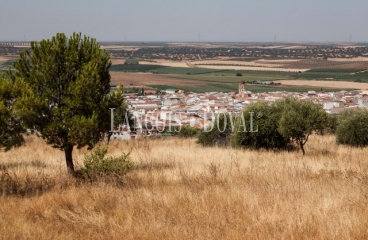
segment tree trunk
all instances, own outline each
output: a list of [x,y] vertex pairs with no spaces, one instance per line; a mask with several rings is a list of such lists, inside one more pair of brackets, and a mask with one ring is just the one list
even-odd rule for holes
[[303,155],[305,155],[305,151],[303,141],[298,142],[300,143],[300,147],[302,151]]
[[73,149],[73,145],[69,145],[64,148],[66,162],[67,168],[68,173],[72,175],[74,175],[75,171],[74,172],[74,167],[72,155]]

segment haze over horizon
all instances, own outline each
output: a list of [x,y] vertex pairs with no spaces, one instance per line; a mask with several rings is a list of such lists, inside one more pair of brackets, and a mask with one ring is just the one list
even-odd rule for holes
[[82,0],[47,1],[37,0],[30,1],[22,0],[0,0],[0,41],[24,41],[39,40],[52,37],[58,32],[63,32],[69,36],[75,31],[95,38],[99,41],[109,41],[130,42],[135,41],[152,42],[156,41],[165,42],[272,42],[278,42],[368,42],[368,31],[366,31],[368,16],[365,11],[368,7],[368,1],[362,0],[320,0],[303,1],[299,0],[265,0],[261,1],[253,0],[246,1],[240,0],[189,0],[185,1],[169,0],[157,0],[153,1],[143,0],[130,1],[108,0],[102,1],[92,0],[88,1]]

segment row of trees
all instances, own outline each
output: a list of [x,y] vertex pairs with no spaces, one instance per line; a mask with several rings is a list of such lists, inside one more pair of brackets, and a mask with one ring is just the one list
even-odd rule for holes
[[116,113],[124,115],[126,108],[122,93],[122,87],[112,94],[110,90],[110,78],[109,69],[111,65],[108,53],[100,48],[95,39],[75,33],[69,39],[63,34],[58,34],[51,39],[43,40],[39,43],[31,42],[31,48],[21,52],[19,60],[14,62],[15,73],[8,70],[8,76],[0,76],[0,148],[7,150],[13,147],[19,146],[24,143],[23,135],[27,129],[34,129],[40,133],[47,143],[64,151],[68,173],[74,174],[74,167],[72,153],[75,146],[79,148],[84,146],[93,147],[110,128],[110,121],[109,108],[116,108]]
[[311,134],[336,133],[337,143],[358,147],[368,146],[368,111],[359,109],[347,110],[338,115],[329,115],[323,110],[322,105],[309,100],[301,100],[290,97],[270,103],[263,101],[256,102],[249,105],[240,116],[233,116],[229,114],[225,114],[218,117],[211,128],[206,131],[201,132],[198,136],[198,142],[204,146],[225,146],[240,147],[252,149],[283,150],[300,149],[305,155],[305,146]]

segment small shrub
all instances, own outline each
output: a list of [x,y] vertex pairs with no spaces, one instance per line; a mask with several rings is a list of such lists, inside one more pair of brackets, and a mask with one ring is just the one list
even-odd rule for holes
[[200,129],[189,126],[185,125],[184,127],[183,125],[178,133],[178,136],[181,137],[187,138],[188,137],[193,137],[197,135],[199,131],[199,130]]
[[198,138],[197,143],[202,145],[203,146],[226,146],[230,145],[230,140],[236,120],[236,116],[228,113],[224,114],[222,114],[216,117],[215,121],[214,121],[212,126],[205,129],[198,135]]
[[97,178],[110,176],[117,177],[124,175],[134,167],[134,163],[129,160],[130,153],[123,153],[122,155],[115,157],[106,157],[108,150],[107,145],[103,145],[98,147],[89,154],[86,155],[84,161],[84,167],[77,171],[77,176],[78,176],[84,179],[91,180],[96,180]]
[[342,144],[351,146],[356,147],[364,147],[368,146],[368,110],[346,110],[338,115],[338,125],[336,131],[336,140],[338,144]]

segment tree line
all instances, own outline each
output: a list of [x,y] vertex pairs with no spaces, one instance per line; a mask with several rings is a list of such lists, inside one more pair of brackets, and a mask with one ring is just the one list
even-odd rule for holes
[[220,115],[208,129],[199,133],[197,142],[203,146],[229,146],[237,148],[277,150],[292,150],[299,149],[303,155],[306,154],[305,147],[309,139],[312,134],[335,134],[337,144],[342,144],[357,147],[363,147],[368,146],[368,111],[363,109],[348,109],[339,114],[331,115],[326,113],[320,103],[316,103],[311,100],[300,100],[294,97],[288,97],[271,103],[264,101],[252,102],[239,116],[235,116],[228,113]]

